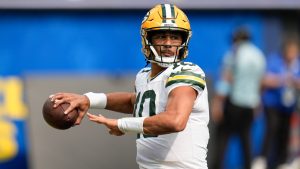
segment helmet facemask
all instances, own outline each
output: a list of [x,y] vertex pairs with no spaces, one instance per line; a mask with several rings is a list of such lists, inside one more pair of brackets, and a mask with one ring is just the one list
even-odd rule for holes
[[[159,66],[164,67],[168,67],[173,64],[181,61],[186,58],[188,46],[186,44],[188,43],[187,40],[188,39],[186,35],[185,37],[185,32],[180,32],[182,39],[182,44],[180,45],[163,45],[165,44],[160,45],[156,45],[151,43],[151,41],[152,31],[149,31],[148,34],[147,38],[144,38],[144,42],[145,46],[144,51],[143,51],[146,56],[147,61],[151,62],[152,63],[157,63]],[[176,48],[175,52],[173,56],[164,56],[163,53],[169,49],[167,48]],[[156,32],[158,31],[154,31],[152,32]]]
[[[151,51],[151,53],[148,60],[150,62],[157,63],[159,66],[164,67],[168,67],[173,64],[181,61],[182,60],[179,54],[179,53],[183,53],[181,52],[184,47],[181,45],[182,46],[172,45],[149,45],[149,47]],[[159,55],[158,53],[164,53],[161,51],[165,50],[169,50],[166,48],[171,48],[169,47],[173,48],[176,47],[176,50],[173,56],[163,56],[163,54]],[[157,51],[158,50],[160,51]]]

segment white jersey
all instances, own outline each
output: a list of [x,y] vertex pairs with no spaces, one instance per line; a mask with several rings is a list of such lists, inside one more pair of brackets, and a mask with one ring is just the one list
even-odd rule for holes
[[207,92],[204,73],[200,67],[189,62],[181,62],[169,67],[154,78],[150,79],[150,68],[143,68],[137,75],[135,83],[136,93],[136,101],[134,113],[134,116],[139,117],[146,117],[155,115],[165,111],[169,93],[175,88],[181,86],[189,86],[195,89],[198,93],[190,116],[185,129],[181,132],[155,136],[149,136],[139,133],[136,141],[137,147],[137,162],[140,168],[155,169],[207,169],[207,163],[206,159],[207,153],[207,147],[209,136],[208,126],[209,118],[209,110]]

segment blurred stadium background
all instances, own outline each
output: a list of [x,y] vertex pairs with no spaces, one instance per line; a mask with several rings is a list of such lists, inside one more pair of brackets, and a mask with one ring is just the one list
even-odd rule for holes
[[[195,1],[179,0],[167,1],[113,0],[107,1],[94,0],[0,0],[0,155],[0,169],[60,169],[64,168],[73,169],[132,169],[137,168],[135,161],[135,134],[117,138],[109,135],[105,128],[83,121],[82,125],[65,131],[61,131],[50,128],[43,120],[42,113],[42,104],[50,94],[61,91],[83,93],[91,91],[133,91],[134,76],[137,71],[145,65],[144,57],[141,51],[141,43],[139,31],[141,22],[148,9],[159,3],[173,3],[184,9],[190,20],[193,32],[188,60],[196,63],[202,67],[206,73],[209,80],[208,88],[212,95],[214,82],[218,75],[219,68],[223,54],[230,45],[230,35],[237,26],[246,25],[252,33],[254,42],[267,54],[278,49],[282,38],[288,35],[299,36],[300,0],[253,0],[249,1],[239,0],[203,0]],[[230,143],[226,157],[224,168],[233,169],[242,169],[242,162],[239,147],[239,140],[233,138]],[[256,119],[253,128],[253,156],[259,151],[264,128],[262,115]],[[92,113],[101,113],[111,117],[120,117],[124,115],[104,111],[96,111]],[[210,123],[211,133],[210,152],[213,151],[214,126]],[[293,150],[299,148],[299,142],[294,141]],[[209,163],[215,162],[208,153]]]

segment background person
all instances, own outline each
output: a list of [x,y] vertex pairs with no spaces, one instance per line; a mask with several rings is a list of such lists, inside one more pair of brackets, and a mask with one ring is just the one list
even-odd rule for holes
[[241,141],[244,160],[244,169],[250,169],[251,157],[250,129],[253,119],[254,112],[260,103],[260,94],[261,82],[265,69],[265,58],[261,50],[250,41],[251,38],[249,33],[246,28],[238,28],[234,33],[232,37],[232,45],[230,50],[226,54],[223,61],[221,78],[216,85],[216,92],[212,104],[212,117],[213,121],[216,125],[216,138],[214,141],[216,148],[215,157],[214,161],[218,161],[213,164],[212,169],[220,169],[223,163],[225,151],[228,143],[229,137],[234,134],[236,134],[240,137]]
[[264,90],[263,99],[266,124],[266,129],[263,141],[262,149],[260,155],[253,161],[253,169],[260,169],[269,168],[271,169],[279,167],[283,165],[287,162],[290,131],[290,122],[292,113],[295,111],[296,105],[296,90],[300,88],[300,73],[299,50],[299,44],[297,39],[291,38],[293,39],[288,38],[283,43],[281,52],[269,56],[267,60],[267,71],[263,81]]

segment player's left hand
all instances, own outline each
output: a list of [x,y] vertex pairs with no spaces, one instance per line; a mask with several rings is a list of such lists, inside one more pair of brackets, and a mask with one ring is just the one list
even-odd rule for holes
[[111,135],[120,136],[125,134],[123,132],[119,130],[117,123],[117,119],[110,119],[105,117],[100,114],[98,116],[96,115],[90,114],[92,113],[87,113],[87,115],[90,121],[97,122],[95,123],[104,124],[109,130],[109,132]]

